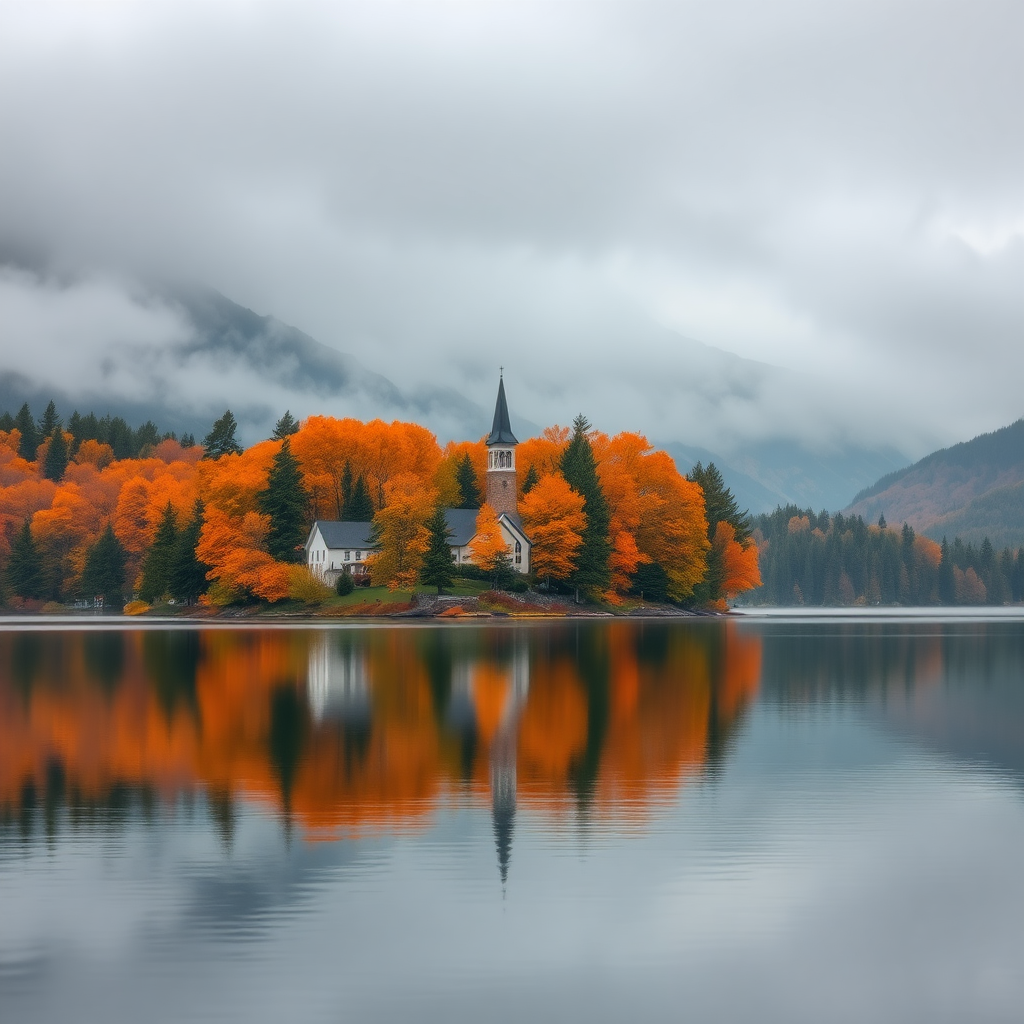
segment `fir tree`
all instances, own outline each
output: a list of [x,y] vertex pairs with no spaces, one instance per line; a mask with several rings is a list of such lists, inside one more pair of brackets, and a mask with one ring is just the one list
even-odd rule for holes
[[55,404],[52,399],[48,404],[44,412],[43,416],[39,421],[39,436],[43,438],[51,436],[54,430],[58,426],[62,424],[57,412]]
[[491,580],[493,589],[499,591],[510,590],[515,582],[517,574],[514,565],[511,552],[505,548],[496,554],[491,571]]
[[336,582],[336,592],[338,596],[346,596],[352,593],[354,589],[354,581],[347,565],[339,575]]
[[[734,527],[736,540],[741,543],[745,542],[750,535],[749,512],[741,512],[734,496],[725,483],[721,473],[713,463],[704,466],[698,461],[686,478],[698,484],[704,493],[706,515],[708,522],[708,539],[713,540],[719,522],[725,521]],[[826,524],[823,529],[827,529],[828,514],[825,514]]]
[[341,503],[339,511],[339,518],[343,521],[355,521],[351,513],[353,494],[353,478],[350,460],[346,460],[343,469],[341,484]]
[[947,605],[952,605],[956,603],[956,593],[953,558],[947,540],[943,537],[941,548],[941,555],[938,578],[938,591],[940,603]]
[[425,525],[429,533],[428,547],[420,571],[420,579],[426,586],[436,586],[439,596],[445,587],[451,586],[453,578],[453,567],[450,543],[450,533],[443,508],[436,507]]
[[529,467],[522,484],[521,492],[523,496],[527,495],[539,481],[539,475],[535,465],[531,464]]
[[469,454],[464,452],[457,464],[456,471],[456,480],[458,484],[460,493],[460,502],[457,507],[463,509],[480,509],[483,504],[483,498]]
[[16,424],[13,416],[7,410],[0,417],[0,431],[9,432],[15,428]]
[[279,561],[292,562],[296,560],[296,549],[303,544],[306,533],[306,512],[308,505],[308,495],[303,485],[298,462],[291,451],[290,441],[287,436],[274,457],[268,478],[268,488],[258,496],[259,511],[270,517],[271,522],[267,540],[267,550],[272,557]]
[[120,606],[124,598],[126,552],[109,524],[88,553],[82,577],[82,589],[87,594],[102,595],[105,604]]
[[6,583],[12,593],[23,598],[38,598],[43,595],[45,583],[40,555],[32,535],[27,518],[14,540],[6,570]]
[[197,500],[194,506],[192,519],[179,533],[173,557],[169,567],[169,590],[173,598],[177,601],[190,604],[195,602],[201,594],[205,593],[209,585],[206,575],[210,567],[198,559],[196,552],[203,524],[204,508],[201,500]]
[[360,522],[368,522],[374,519],[375,510],[363,476],[361,475],[357,478],[353,492],[353,496],[349,510],[349,521]]
[[281,440],[298,432],[299,428],[299,424],[290,413],[290,410],[286,410],[285,414],[278,420],[272,434],[272,439]]
[[15,418],[15,424],[21,435],[19,446],[19,455],[28,461],[34,461],[37,448],[40,441],[35,421],[31,413],[28,403],[25,402]]
[[578,553],[576,567],[568,580],[571,585],[588,597],[607,588],[611,578],[609,563],[611,545],[609,537],[610,511],[598,478],[595,459],[588,435],[590,424],[582,414],[575,418],[573,435],[561,458],[562,475],[571,488],[584,498],[584,512],[588,521],[583,532],[583,543]]
[[63,477],[70,460],[70,455],[64,433],[61,427],[57,424],[50,435],[50,443],[47,450],[44,465],[44,476],[51,481],[59,482]]
[[243,451],[235,438],[237,423],[229,408],[214,424],[209,434],[203,439],[204,459],[217,459],[228,454],[239,454]]
[[194,435],[190,432],[186,432],[182,434],[179,444],[180,442],[182,449],[188,449],[195,446],[195,440]]
[[170,576],[178,541],[178,533],[176,516],[172,505],[169,501],[164,511],[153,542],[143,563],[142,580],[139,592],[140,599],[150,604],[170,591]]

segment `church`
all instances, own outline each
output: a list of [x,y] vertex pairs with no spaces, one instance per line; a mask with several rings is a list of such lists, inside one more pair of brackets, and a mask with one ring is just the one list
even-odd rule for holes
[[[522,525],[517,508],[517,474],[514,452],[518,442],[512,431],[502,375],[500,379],[492,427],[485,441],[488,451],[485,500],[494,509],[515,570],[525,575],[530,571],[531,542]],[[308,567],[331,584],[345,570],[358,577],[368,574],[367,558],[372,553],[371,522],[317,520],[313,524],[305,545]],[[477,509],[445,509],[453,562],[460,564],[472,564],[471,544],[476,535]]]

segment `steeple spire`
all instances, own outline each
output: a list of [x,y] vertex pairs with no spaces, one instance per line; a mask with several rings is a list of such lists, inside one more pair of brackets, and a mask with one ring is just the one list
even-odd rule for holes
[[515,445],[519,443],[512,432],[503,382],[503,367],[502,374],[499,379],[499,387],[491,432],[484,443],[488,446],[498,444],[508,444]]

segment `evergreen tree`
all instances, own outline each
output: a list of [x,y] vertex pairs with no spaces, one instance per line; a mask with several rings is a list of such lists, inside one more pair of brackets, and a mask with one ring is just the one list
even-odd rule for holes
[[879,528],[883,530],[887,528],[887,523],[885,519],[884,514],[880,514],[877,524]]
[[26,401],[22,406],[15,418],[15,424],[21,435],[19,446],[19,455],[28,461],[34,461],[36,450],[40,441],[35,421],[31,413],[28,403]]
[[480,509],[483,504],[483,498],[469,454],[464,452],[457,464],[456,471],[456,480],[458,484],[460,493],[460,502],[457,507],[463,509]]
[[145,450],[150,450],[160,443],[161,436],[157,427],[152,421],[146,420],[134,433],[133,455],[137,457],[144,454]]
[[354,521],[351,511],[353,496],[353,478],[350,460],[346,460],[343,469],[341,484],[341,504],[339,514],[340,521]]
[[[750,524],[748,512],[740,510],[731,490],[725,485],[724,478],[713,462],[705,467],[698,461],[686,478],[698,484],[704,493],[706,515],[708,522],[708,539],[713,540],[719,522],[725,521],[734,527],[736,540],[741,543],[745,542],[750,535]],[[825,512],[826,525],[822,529],[827,529],[828,517]]]
[[6,583],[12,593],[23,598],[38,598],[43,595],[45,582],[40,554],[32,536],[28,520],[26,518],[21,529],[14,539],[6,570]]
[[9,432],[15,428],[16,424],[13,416],[7,411],[4,412],[0,417],[0,431]]
[[120,606],[124,598],[126,553],[109,524],[97,541],[90,549],[87,556],[82,578],[82,589],[87,594],[102,595],[105,604]]
[[182,448],[187,449],[191,448],[195,446],[195,440],[194,435],[190,432],[186,432],[182,434],[180,441]]
[[539,475],[535,465],[531,464],[523,481],[521,491],[523,496],[527,495],[539,481]]
[[59,482],[63,477],[70,460],[70,455],[64,433],[59,424],[53,428],[44,463],[44,476],[51,481]]
[[142,574],[142,581],[139,592],[141,600],[150,603],[169,592],[171,570],[177,547],[178,533],[176,516],[172,505],[169,501],[164,511],[153,542],[143,563]]
[[52,399],[48,404],[38,425],[40,438],[50,437],[57,426],[61,425],[61,421],[57,413],[55,404]]
[[349,521],[360,522],[369,522],[373,520],[375,512],[373,503],[365,483],[364,477],[360,475],[357,479],[354,488],[352,501],[349,510]]
[[346,596],[354,591],[354,581],[347,565],[339,575],[336,582],[336,592],[338,596]]
[[518,575],[514,567],[511,552],[505,547],[496,554],[491,571],[491,579],[493,590],[503,591],[512,589]]
[[299,424],[290,413],[290,410],[286,410],[285,414],[278,420],[272,434],[272,439],[281,440],[298,432],[299,428]]
[[177,601],[190,604],[195,602],[201,594],[205,593],[209,585],[206,575],[210,567],[198,559],[196,552],[203,524],[204,508],[201,500],[197,500],[194,506],[192,519],[179,533],[173,557],[169,567],[169,590],[173,598]]
[[632,577],[631,594],[642,597],[645,601],[664,602],[668,600],[668,592],[669,579],[663,567],[656,562],[640,563]]
[[450,540],[451,533],[447,524],[444,509],[437,506],[426,523],[429,536],[428,545],[420,571],[420,579],[426,586],[436,586],[439,596],[445,587],[451,586],[453,578],[453,567]]
[[281,447],[274,457],[268,478],[268,488],[258,496],[259,511],[270,517],[271,522],[267,540],[267,550],[277,561],[296,562],[296,550],[306,538],[306,517],[309,498],[303,484],[298,462],[291,451],[289,438],[285,437]]
[[941,548],[941,556],[939,568],[938,589],[940,603],[947,605],[956,604],[956,593],[953,558],[950,548],[945,537],[943,537]]
[[582,414],[575,417],[573,435],[562,456],[560,469],[564,478],[571,488],[584,497],[584,512],[588,521],[583,533],[583,543],[578,553],[576,567],[568,580],[576,590],[590,596],[607,588],[611,578],[609,563],[611,548],[609,535],[610,511],[598,478],[595,459],[588,435],[590,424]]
[[239,454],[243,451],[235,438],[237,423],[229,408],[214,424],[208,435],[203,439],[204,459],[217,459],[228,454]]

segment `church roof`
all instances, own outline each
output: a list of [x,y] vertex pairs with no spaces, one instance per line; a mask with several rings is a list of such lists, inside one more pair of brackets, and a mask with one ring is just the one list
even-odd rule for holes
[[314,524],[309,537],[310,542],[315,532],[318,528],[325,544],[328,549],[340,549],[344,548],[361,549],[368,549],[372,547],[371,531],[372,522],[328,521],[317,520]]
[[448,541],[450,546],[461,547],[467,545],[476,533],[476,522],[479,513],[479,509],[468,509],[446,508],[445,513],[446,522],[450,535]]
[[484,443],[489,446],[496,444],[519,444],[512,432],[503,382],[503,377],[499,381],[499,387],[491,432]]

